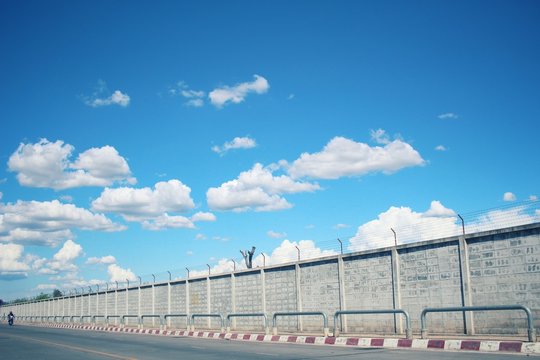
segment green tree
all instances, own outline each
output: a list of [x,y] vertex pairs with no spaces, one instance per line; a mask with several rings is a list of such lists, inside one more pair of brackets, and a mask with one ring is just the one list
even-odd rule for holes
[[45,300],[50,298],[51,297],[47,294],[41,293],[35,297],[34,300]]
[[53,292],[52,297],[55,298],[62,297],[63,295],[63,294],[60,290],[56,289]]

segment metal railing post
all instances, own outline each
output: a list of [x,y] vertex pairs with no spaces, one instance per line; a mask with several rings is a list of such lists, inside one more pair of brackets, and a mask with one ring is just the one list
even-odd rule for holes
[[323,312],[319,312],[277,312],[273,314],[272,322],[273,330],[273,335],[278,335],[277,322],[277,317],[288,316],[323,316],[323,333],[324,337],[328,336],[329,332],[327,315]]
[[528,339],[531,343],[536,341],[536,331],[534,327],[534,321],[533,316],[531,311],[528,307],[521,305],[495,305],[491,306],[477,306],[455,307],[433,308],[427,308],[423,309],[420,319],[421,325],[421,336],[423,340],[427,337],[428,331],[426,325],[426,317],[427,313],[434,312],[452,312],[485,311],[495,311],[516,310],[520,310],[525,312],[527,317],[527,325]]

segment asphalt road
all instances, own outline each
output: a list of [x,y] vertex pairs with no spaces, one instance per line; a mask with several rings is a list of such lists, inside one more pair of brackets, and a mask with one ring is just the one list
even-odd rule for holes
[[356,359],[391,360],[453,359],[466,360],[482,359],[495,360],[518,358],[523,355],[493,354],[461,352],[404,350],[371,348],[367,349],[267,343],[261,343],[176,337],[147,336],[128,334],[21,326],[9,327],[5,324],[0,324],[0,359],[52,359],[57,360],[70,359],[173,359],[216,360],[234,359],[241,360],[260,360],[283,359],[291,360],[308,359],[325,359],[348,360]]

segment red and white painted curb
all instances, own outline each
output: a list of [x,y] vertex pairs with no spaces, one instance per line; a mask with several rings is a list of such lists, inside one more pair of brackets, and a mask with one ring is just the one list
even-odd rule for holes
[[225,333],[204,331],[166,330],[126,328],[85,325],[63,324],[42,324],[28,323],[24,325],[102,331],[165,336],[185,336],[201,338],[222,339],[241,341],[245,341],[304,344],[368,348],[384,348],[446,350],[460,351],[499,352],[529,354],[540,354],[540,342],[498,341],[476,340],[456,340],[422,339],[374,338],[348,337],[330,337],[256,334]]

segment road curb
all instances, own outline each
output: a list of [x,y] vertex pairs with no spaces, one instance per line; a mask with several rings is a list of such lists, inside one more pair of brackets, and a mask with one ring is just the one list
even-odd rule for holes
[[540,342],[498,341],[476,340],[436,339],[408,339],[386,338],[338,337],[303,336],[291,335],[270,335],[246,333],[224,333],[208,331],[194,331],[125,328],[87,325],[63,324],[34,324],[24,323],[24,325],[46,327],[98,331],[127,333],[143,335],[176,336],[244,341],[279,343],[290,343],[325,346],[335,346],[369,348],[385,348],[427,350],[439,350],[485,352],[532,354],[540,354]]

